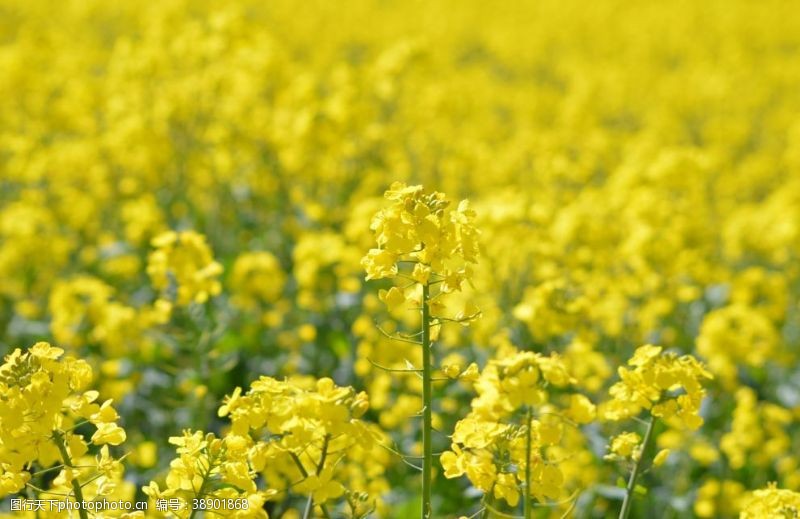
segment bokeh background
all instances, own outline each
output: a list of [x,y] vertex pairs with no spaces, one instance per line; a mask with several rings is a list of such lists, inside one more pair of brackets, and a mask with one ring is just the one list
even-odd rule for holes
[[[471,200],[482,234],[473,297],[483,316],[471,326],[447,328],[437,346],[437,361],[487,364],[509,342],[524,350],[562,353],[582,391],[599,405],[634,347],[649,342],[701,358],[715,375],[703,411],[705,425],[693,435],[666,429],[657,442],[673,451],[665,465],[642,478],[649,494],[636,505],[634,517],[735,517],[745,493],[775,480],[782,488],[800,489],[800,89],[800,8],[794,1],[554,1],[197,1],[1,0],[0,5],[0,348],[5,352],[44,339],[93,364],[100,393],[114,399],[128,435],[125,479],[140,500],[141,486],[163,474],[175,450],[166,440],[186,428],[220,432],[227,426],[216,412],[224,396],[262,376],[330,378],[369,393],[371,407],[365,419],[378,425],[399,448],[418,452],[419,381],[378,370],[369,360],[393,367],[420,360],[419,351],[381,336],[375,325],[394,322],[376,296],[381,283],[365,282],[360,259],[375,242],[368,224],[395,179]],[[542,507],[544,516],[616,517],[623,467],[603,460],[608,437],[620,427],[600,420],[583,427],[584,443],[565,469],[575,500],[571,507]],[[191,272],[218,262],[196,291],[208,291],[207,302],[182,304],[174,282],[159,280],[156,238],[167,230],[198,232],[198,245],[183,261]],[[418,478],[388,450],[376,458],[383,471],[366,484],[381,503],[377,517],[414,517],[419,504]],[[468,412],[473,391],[456,382],[437,391],[437,452],[447,448],[454,423]],[[446,480],[439,472],[434,494],[440,517],[467,516],[479,509],[480,496],[465,478]],[[296,517],[303,499],[268,506],[274,517]]]

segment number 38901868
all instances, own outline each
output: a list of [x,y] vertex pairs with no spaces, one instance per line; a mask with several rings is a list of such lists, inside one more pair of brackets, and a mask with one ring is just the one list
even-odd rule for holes
[[207,510],[211,511],[216,510],[245,510],[249,508],[249,502],[247,499],[239,498],[204,498],[200,499],[192,499],[192,508],[195,510]]

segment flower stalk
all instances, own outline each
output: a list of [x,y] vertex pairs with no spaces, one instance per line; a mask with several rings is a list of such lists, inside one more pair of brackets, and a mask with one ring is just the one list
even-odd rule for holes
[[422,432],[423,450],[422,483],[422,509],[421,518],[428,519],[432,517],[431,497],[432,475],[432,393],[432,375],[430,321],[430,309],[429,305],[430,295],[430,286],[426,282],[422,287],[422,307],[421,311],[422,329],[423,367],[422,377],[423,389],[423,428]]
[[[215,469],[214,460],[209,452],[208,463],[208,468],[205,473],[200,487],[196,495],[196,499],[199,500],[203,499],[205,494],[206,488],[210,481],[212,472]],[[197,511],[197,508],[192,507],[192,510],[190,514],[189,519],[193,519]]]
[[[431,328],[447,322],[455,322],[466,325],[479,316],[480,310],[469,300],[454,317],[432,316],[431,305],[433,298],[441,309],[447,308],[446,295],[461,291],[464,284],[470,282],[473,274],[471,264],[476,263],[479,252],[478,239],[479,231],[474,227],[475,212],[471,209],[467,200],[462,200],[456,207],[450,208],[451,202],[442,192],[426,192],[422,186],[410,186],[395,181],[385,193],[385,197],[392,205],[381,210],[372,218],[370,229],[374,231],[378,247],[370,249],[360,262],[367,273],[365,279],[387,279],[401,280],[387,290],[379,290],[379,297],[391,312],[407,306],[407,301],[417,303],[416,297],[408,298],[408,290],[418,285],[422,288],[421,305],[421,330],[413,335],[381,333],[391,339],[422,347],[422,369],[413,367],[402,372],[422,374],[422,442],[423,446],[422,473],[421,519],[429,519],[434,516],[431,502],[433,462],[432,441],[433,361]],[[411,273],[401,272],[400,265],[414,265]]]
[[645,436],[643,440],[639,457],[635,464],[631,473],[627,484],[625,496],[621,510],[620,509],[619,519],[627,519],[630,513],[637,480],[641,470],[652,435],[655,423],[655,417],[651,416],[646,431]]
[[526,448],[525,481],[525,490],[523,494],[523,511],[524,519],[531,519],[532,515],[532,506],[530,493],[531,491],[531,465],[532,435],[531,427],[532,419],[532,411],[531,406],[527,406],[526,415]]
[[[65,467],[74,468],[74,466],[66,446],[64,434],[57,430],[53,430],[53,438],[62,458]],[[77,478],[73,478],[70,483],[72,487],[76,503],[78,504],[78,512],[80,519],[88,519],[88,511],[83,507],[84,499],[81,486]]]
[[[299,457],[293,452],[289,451],[290,456],[293,460],[298,468],[303,478],[308,478],[309,474],[303,465]],[[330,514],[325,504],[320,504],[320,508],[322,512],[324,518],[329,519],[331,518]],[[307,504],[307,512],[310,505],[310,509],[313,510],[313,502]],[[312,494],[309,499],[313,499],[313,494]],[[326,450],[327,448],[327,443],[326,444]],[[321,472],[321,468],[319,471]]]
[[[326,434],[324,438],[324,441],[321,453],[321,457],[316,471],[316,475],[319,476],[323,471],[325,463],[327,457],[330,435]],[[311,519],[314,506],[313,503],[313,492],[309,494],[306,507],[304,512],[303,519]],[[327,517],[327,511],[324,511],[325,516]]]

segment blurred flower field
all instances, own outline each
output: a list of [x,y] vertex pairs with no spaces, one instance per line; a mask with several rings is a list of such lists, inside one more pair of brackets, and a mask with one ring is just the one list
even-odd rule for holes
[[[0,0],[0,352],[0,516],[40,518],[545,518],[799,518],[800,503],[800,6],[787,0],[626,1],[280,0],[161,0],[157,2],[82,0]],[[40,500],[94,504],[79,510],[18,508]],[[134,508],[103,509],[101,504],[123,502]]]

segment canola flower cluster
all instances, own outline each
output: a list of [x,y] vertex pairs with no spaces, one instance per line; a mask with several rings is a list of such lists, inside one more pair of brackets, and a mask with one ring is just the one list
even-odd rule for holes
[[800,513],[800,493],[777,489],[771,484],[768,488],[756,491],[744,507],[739,519],[795,517]]
[[[695,430],[702,425],[703,420],[699,413],[701,404],[705,395],[701,380],[714,378],[693,356],[687,355],[678,357],[674,354],[663,354],[660,346],[646,345],[637,349],[634,355],[627,363],[635,369],[620,367],[618,371],[621,380],[612,386],[609,392],[612,399],[605,408],[605,415],[614,420],[637,415],[644,409],[648,409],[653,417],[668,419],[675,417],[687,428]],[[674,393],[679,390],[683,390],[679,395]]]
[[[521,494],[526,501],[533,497],[541,502],[565,497],[568,482],[558,464],[568,462],[570,456],[576,456],[581,448],[580,435],[569,434],[569,425],[590,423],[594,418],[595,406],[581,394],[572,394],[568,400],[570,407],[562,409],[549,405],[546,387],[563,388],[573,382],[562,360],[555,355],[546,357],[530,352],[509,352],[500,360],[492,360],[476,380],[474,385],[477,396],[472,402],[472,412],[456,424],[452,437],[452,450],[442,454],[441,461],[446,477],[451,478],[466,474],[475,487],[496,499],[504,499],[509,506],[514,507],[519,503]],[[534,409],[539,413],[539,417],[533,418]]]
[[141,490],[152,500],[152,509],[158,510],[157,501],[170,502],[177,499],[169,508],[173,516],[185,519],[196,515],[199,502],[224,503],[220,508],[226,516],[240,518],[268,518],[263,508],[264,501],[275,492],[259,492],[254,481],[255,471],[251,466],[247,444],[244,438],[237,436],[218,438],[212,433],[185,430],[182,436],[170,437],[169,442],[176,446],[177,456],[170,463],[163,490],[155,480]]
[[[219,416],[231,416],[231,433],[252,442],[250,457],[256,471],[263,474],[270,488],[283,493],[291,491],[308,495],[308,503],[323,507],[326,502],[345,497],[352,517],[362,517],[377,507],[376,498],[389,488],[383,474],[389,453],[379,447],[386,442],[385,435],[380,429],[360,419],[369,409],[368,397],[364,391],[357,393],[350,387],[337,387],[329,377],[316,380],[279,381],[269,377],[263,377],[252,383],[249,391],[243,395],[238,387],[219,410]],[[322,510],[324,515],[329,516],[329,511]]]
[[131,497],[120,484],[123,468],[119,459],[111,456],[109,446],[121,445],[126,439],[126,431],[117,424],[120,417],[109,399],[98,404],[99,392],[89,389],[92,381],[92,368],[86,361],[69,356],[62,359],[65,350],[40,342],[23,352],[18,348],[8,355],[0,368],[0,467],[0,493],[3,497],[16,494],[28,487],[36,489],[33,468],[57,470],[57,474],[50,482],[50,491],[72,493],[82,499],[101,499],[121,495]]
[[[12,498],[148,502],[148,511],[81,510],[74,517],[270,517],[275,518],[796,517],[800,508],[800,145],[800,18],[797,7],[783,0],[630,3],[619,0],[546,0],[533,2],[310,0],[299,14],[296,2],[169,0],[152,3],[91,0],[0,0],[0,369],[0,517],[63,517],[56,512],[11,512]],[[193,511],[195,501],[248,503],[247,509]],[[158,500],[178,500],[177,510],[155,510]]]

